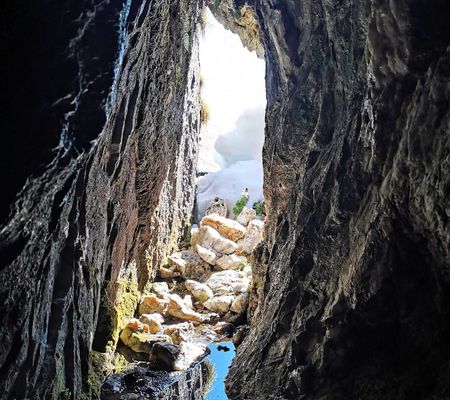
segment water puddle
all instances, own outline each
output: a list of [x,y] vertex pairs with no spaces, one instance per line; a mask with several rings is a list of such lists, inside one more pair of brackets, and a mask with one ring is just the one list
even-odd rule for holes
[[214,367],[214,379],[210,391],[206,394],[205,400],[227,400],[228,398],[225,391],[225,386],[224,384],[225,378],[228,372],[228,369],[235,354],[235,350],[234,345],[230,342],[211,343],[209,346],[211,353],[208,358],[211,363]]

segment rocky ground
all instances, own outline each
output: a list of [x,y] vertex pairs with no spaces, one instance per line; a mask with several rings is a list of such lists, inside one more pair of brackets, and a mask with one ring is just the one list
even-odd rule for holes
[[[144,362],[146,367],[153,371],[186,371],[195,362],[204,358],[208,353],[208,344],[233,336],[234,342],[239,342],[246,319],[246,315],[252,283],[252,270],[250,262],[250,255],[262,238],[264,224],[262,216],[257,216],[255,210],[245,207],[236,220],[215,213],[206,215],[201,221],[199,226],[194,225],[191,229],[190,242],[168,258],[168,263],[159,269],[159,279],[151,285],[151,290],[142,297],[134,318],[130,319],[121,331],[118,351],[130,362]],[[114,393],[114,385],[112,380],[105,385],[110,393]],[[124,390],[122,382],[115,385],[120,392]]]

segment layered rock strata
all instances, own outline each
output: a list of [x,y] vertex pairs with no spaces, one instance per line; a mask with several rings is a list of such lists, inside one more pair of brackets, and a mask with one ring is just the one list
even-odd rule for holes
[[[94,347],[101,351],[115,344],[119,334],[115,327],[132,313],[139,299],[139,292],[155,272],[155,268],[175,246],[192,209],[199,123],[197,34],[199,6],[195,1],[126,2],[123,13],[129,14],[123,45],[124,51],[106,124],[89,153],[60,152],[42,176],[29,180],[16,203],[14,216],[2,230],[0,239],[3,259],[0,275],[0,291],[2,322],[0,329],[0,393],[3,398],[25,398],[42,399],[69,396],[79,397],[90,390],[89,353],[97,330]],[[101,24],[93,12],[87,14],[84,29],[75,32],[81,36],[91,27]],[[112,24],[105,40],[117,43],[119,16],[116,12],[116,23]],[[70,43],[74,51],[84,50],[86,45],[78,36]],[[87,134],[74,127],[70,132],[72,139]],[[79,121],[88,116],[75,108],[75,115]],[[114,2],[101,2],[103,7],[118,7]],[[109,91],[107,87],[101,92],[106,103]],[[101,300],[103,318],[97,323]],[[113,74],[113,63],[105,73]],[[59,65],[64,68],[62,57]]]
[[328,1],[258,0],[253,3],[263,37],[267,66],[267,87],[266,140],[264,150],[267,243],[257,251],[254,274],[259,299],[254,311],[253,328],[239,348],[227,379],[227,389],[231,399],[376,399],[445,398],[449,396],[450,322],[449,234],[450,92],[450,29],[448,23],[450,9],[447,2],[381,1],[332,2]]

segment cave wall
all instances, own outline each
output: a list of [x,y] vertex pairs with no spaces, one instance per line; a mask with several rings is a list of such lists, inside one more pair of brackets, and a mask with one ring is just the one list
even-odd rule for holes
[[450,8],[447,1],[424,2],[413,0],[389,1],[257,0],[252,2],[261,30],[267,64],[267,90],[266,139],[264,151],[266,205],[268,212],[265,244],[256,251],[254,268],[256,309],[251,310],[252,322],[251,332],[239,348],[225,384],[231,399],[417,399],[449,397],[450,318],[448,306],[450,298],[449,284],[450,138]]
[[[33,158],[9,191],[5,204],[12,199],[27,177],[32,176],[18,195],[10,218],[1,229],[0,311],[2,318],[0,329],[0,397],[5,399],[90,398],[91,383],[89,355],[97,325],[101,303],[114,304],[121,278],[134,283],[137,294],[154,275],[158,266],[179,240],[192,209],[199,119],[198,45],[196,41],[199,3],[185,0],[133,1],[38,2],[20,19],[21,12],[10,1],[5,4],[6,17],[17,17],[17,21],[4,26],[1,33],[9,42],[1,50],[13,51],[3,67],[11,73],[16,85],[4,81],[9,114],[3,122],[7,136],[1,140],[11,146],[13,156],[3,160],[7,172]],[[34,60],[32,56],[46,46],[49,59]],[[34,90],[29,99],[24,92],[28,87]],[[19,142],[24,144],[23,154],[17,149]],[[34,21],[32,11],[36,9],[38,20]],[[20,62],[21,53],[26,55],[24,63]],[[61,140],[62,144],[56,151],[52,150]],[[19,65],[17,74],[13,74],[15,65]],[[17,43],[27,46],[20,50]],[[16,30],[22,36],[14,37]],[[50,163],[43,167],[43,160]]]

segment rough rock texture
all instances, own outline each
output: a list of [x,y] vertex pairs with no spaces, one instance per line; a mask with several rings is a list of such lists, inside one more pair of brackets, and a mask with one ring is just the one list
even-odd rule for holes
[[[104,351],[108,334],[114,338],[115,323],[121,319],[120,311],[114,308],[119,281],[134,277],[133,302],[137,303],[137,290],[143,288],[161,261],[172,250],[192,209],[199,119],[197,70],[198,62],[196,35],[199,11],[197,2],[183,0],[133,1],[126,4],[130,9],[124,33],[123,58],[119,57],[118,72],[106,125],[100,134],[105,117],[97,115],[91,124],[82,104],[63,108],[74,112],[69,116],[80,123],[67,126],[61,137],[79,151],[78,138],[97,139],[89,152],[60,151],[42,175],[29,180],[16,202],[14,215],[1,231],[0,313],[3,317],[0,329],[0,391],[2,398],[22,398],[45,399],[71,395],[76,398],[88,390],[89,352],[94,338],[101,299],[105,319],[99,322],[95,347]],[[62,81],[63,91],[45,75],[45,90],[59,89],[50,102],[68,94],[67,102],[92,89],[94,93],[85,107],[99,107],[107,102],[113,73],[113,57],[103,57],[102,48],[113,44],[114,49],[119,48],[117,33],[122,2],[93,0],[78,2],[36,2],[36,8],[44,8],[38,15],[56,15],[64,25],[65,35],[55,38],[60,48],[66,48],[75,53],[76,65],[85,69],[78,85],[78,71],[72,71],[65,54],[56,52],[50,43],[44,44],[54,51],[50,75]],[[44,19],[38,31],[56,37],[62,28]],[[9,22],[1,29],[8,41],[15,33]],[[35,73],[36,87],[41,89],[37,70],[22,71],[25,81],[29,81],[28,73]],[[28,45],[34,55],[33,41],[42,40],[30,30]],[[87,47],[94,37],[102,39],[100,48]],[[16,17],[13,4],[7,1],[8,16]],[[100,71],[106,75],[102,85],[94,77]],[[15,89],[9,94],[27,99],[27,95]],[[10,124],[17,121],[13,113],[7,117]],[[67,71],[56,76],[54,71],[60,69]],[[26,153],[14,163],[26,160]],[[114,22],[105,17],[105,13],[114,17]],[[46,140],[41,150],[49,150]],[[2,62],[9,64],[8,58],[2,56]],[[21,80],[21,76],[16,81],[22,91]],[[38,60],[46,63],[45,54]],[[15,52],[11,62],[17,62]]]
[[227,389],[232,399],[420,399],[449,397],[450,317],[450,232],[450,134],[450,8],[447,1],[422,2],[413,0],[392,1],[256,0],[255,5],[266,51],[268,100],[266,138],[264,150],[267,243],[256,251],[255,278],[260,296],[251,332],[240,346],[227,379]]

